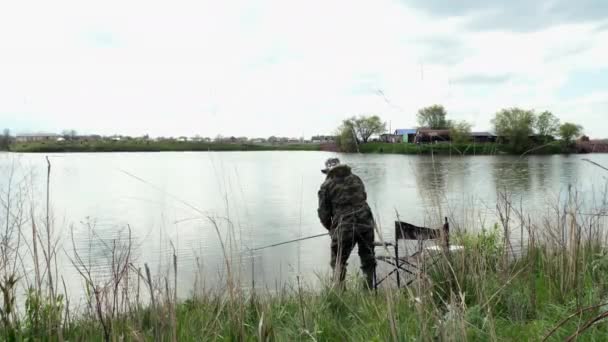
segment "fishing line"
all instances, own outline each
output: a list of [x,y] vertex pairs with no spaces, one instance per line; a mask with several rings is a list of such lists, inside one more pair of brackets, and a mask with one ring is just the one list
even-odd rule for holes
[[[195,211],[203,215],[208,216],[208,214],[198,208],[174,195],[166,191],[143,179],[124,170],[119,169],[119,171],[132,178],[144,184],[149,186],[158,191],[166,195],[182,204]],[[262,247],[252,249],[246,246],[245,245],[245,249],[253,252],[270,248],[283,245],[306,240],[326,236],[330,233],[325,233],[316,235],[298,239],[282,242]],[[193,220],[196,218],[192,218],[186,220]]]
[[210,214],[194,206],[187,202],[168,192],[143,179],[124,170],[119,169],[119,171],[134,179],[135,179],[149,186],[167,196],[178,202],[199,213],[205,216],[209,216]]
[[324,234],[320,234],[302,238],[286,241],[269,245],[262,247],[251,249],[251,251],[257,251],[266,249],[279,246],[297,242],[311,239],[329,235],[329,233],[322,233]]

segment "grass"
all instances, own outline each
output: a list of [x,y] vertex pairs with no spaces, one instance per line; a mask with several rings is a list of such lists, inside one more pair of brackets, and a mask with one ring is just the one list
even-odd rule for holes
[[[236,289],[232,296],[225,292],[207,293],[177,304],[173,319],[171,295],[160,291],[162,303],[152,307],[137,306],[105,321],[111,328],[108,340],[153,340],[206,341],[211,340],[342,341],[437,340],[448,341],[541,340],[566,317],[582,308],[593,306],[607,299],[608,257],[600,246],[585,247],[579,252],[587,257],[576,261],[585,273],[577,274],[576,281],[566,286],[560,283],[561,259],[570,256],[552,251],[544,245],[534,247],[534,252],[516,262],[501,265],[502,249],[497,237],[468,235],[457,238],[467,246],[466,258],[451,260],[452,272],[445,274],[442,263],[430,271],[431,277],[408,289],[400,291],[385,290],[374,293],[357,287],[354,278],[343,293],[328,286],[320,290],[303,290],[301,294],[295,287],[287,287],[278,293],[257,294]],[[53,327],[63,327],[62,336],[65,340],[84,340],[101,341],[105,339],[100,322],[93,313],[86,313],[66,324],[57,313],[64,309],[56,304]],[[45,302],[38,318],[25,317],[25,321],[3,326],[1,331],[6,340],[38,339],[47,332],[52,303]],[[582,313],[559,327],[551,340],[562,340],[574,334],[586,321],[602,312],[600,307]],[[597,325],[583,334],[578,341],[601,341],[608,333],[608,325]],[[50,336],[57,336],[57,331],[52,328]]]
[[[451,243],[464,246],[464,252],[441,255],[410,287],[398,290],[389,288],[373,292],[360,288],[357,276],[350,277],[345,290],[333,288],[327,280],[321,288],[302,287],[298,279],[273,292],[248,289],[241,281],[226,250],[226,282],[216,289],[195,289],[188,300],[178,302],[176,294],[178,258],[173,253],[172,270],[165,274],[151,274],[148,265],[135,265],[131,257],[131,238],[110,243],[100,241],[111,253],[112,263],[99,272],[109,275],[104,283],[94,282],[90,269],[75,249],[68,255],[81,276],[86,295],[85,306],[78,308],[67,301],[70,297],[58,277],[50,277],[56,267],[57,236],[47,208],[37,215],[22,209],[25,188],[14,187],[0,192],[0,221],[2,225],[0,251],[0,337],[7,341],[35,340],[56,341],[341,341],[502,341],[506,340],[541,341],[546,335],[551,340],[603,341],[608,334],[608,325],[602,324],[608,310],[608,254],[606,228],[607,203],[604,199],[592,209],[582,206],[579,195],[573,191],[555,205],[551,213],[530,213],[514,207],[508,195],[500,196],[495,223],[489,226],[480,222],[473,230],[458,230],[463,222],[454,222]],[[22,262],[30,257],[41,269],[29,270]],[[520,242],[513,238],[513,231],[521,231]],[[16,289],[20,286],[28,288],[23,295]]]
[[275,145],[269,144],[219,143],[193,142],[165,141],[148,141],[127,140],[123,141],[94,141],[88,142],[84,141],[46,142],[15,143],[9,148],[13,152],[19,152],[23,153],[32,152],[46,153],[65,152],[151,152],[174,151],[317,151],[321,149],[320,144],[279,144]]

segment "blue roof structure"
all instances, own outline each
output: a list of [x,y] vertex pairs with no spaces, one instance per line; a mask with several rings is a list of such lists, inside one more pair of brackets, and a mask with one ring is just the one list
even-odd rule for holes
[[395,132],[396,135],[407,135],[416,134],[417,132],[417,130],[415,129],[396,129]]

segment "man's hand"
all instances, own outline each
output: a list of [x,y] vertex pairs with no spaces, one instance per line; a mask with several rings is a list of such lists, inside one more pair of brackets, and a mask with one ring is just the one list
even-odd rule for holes
[[333,228],[335,229],[328,229],[330,237],[333,239],[334,237],[334,235],[337,229]]
[[331,220],[331,219],[327,220],[321,222],[325,229],[328,229],[326,230],[331,231],[331,225],[332,227]]

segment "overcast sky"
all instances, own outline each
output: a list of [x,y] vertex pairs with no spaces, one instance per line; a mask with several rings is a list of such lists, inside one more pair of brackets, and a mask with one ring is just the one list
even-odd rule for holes
[[469,120],[477,131],[491,129],[490,119],[499,108],[515,106],[552,111],[564,121],[578,122],[594,137],[608,137],[608,0],[499,1],[479,0],[269,1],[158,1],[150,0],[5,1],[0,7],[0,125],[18,132],[75,130],[85,133],[173,136],[183,135],[308,136],[319,133],[331,133],[345,116],[376,113],[396,128],[414,127],[417,108],[437,103],[445,105],[452,120]]

